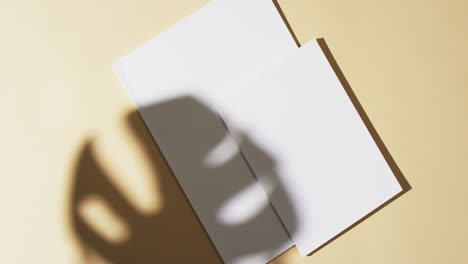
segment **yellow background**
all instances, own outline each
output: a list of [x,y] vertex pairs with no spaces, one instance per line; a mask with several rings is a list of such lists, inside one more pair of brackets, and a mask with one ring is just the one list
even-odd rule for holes
[[[146,184],[133,184],[134,179],[128,175],[146,175],[151,173],[148,165],[141,163],[139,146],[128,130],[125,117],[135,109],[111,68],[111,64],[157,34],[202,6],[208,0],[142,0],[126,1],[92,0],[72,1],[66,0],[14,1],[0,0],[0,263],[80,263],[84,261],[69,219],[69,199],[73,176],[80,149],[88,138],[95,138],[97,155],[108,172],[115,172],[120,188],[132,195],[133,187],[143,190]],[[468,126],[467,122],[468,106],[468,2],[464,0],[423,0],[403,1],[360,0],[350,1],[280,0],[281,6],[301,44],[314,37],[324,37],[330,49],[379,134],[413,189],[312,256],[300,257],[294,247],[278,259],[274,263],[389,263],[468,263]],[[214,259],[214,254],[201,228],[194,224],[193,243],[200,255]],[[155,213],[164,207],[164,199],[140,197],[143,192],[133,191],[143,203],[152,199]],[[185,212],[189,212],[184,202],[179,202]],[[174,182],[171,189],[177,192]],[[158,174],[169,173],[163,169]]]

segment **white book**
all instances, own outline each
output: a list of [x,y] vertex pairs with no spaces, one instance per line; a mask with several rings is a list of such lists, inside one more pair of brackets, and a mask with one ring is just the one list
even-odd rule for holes
[[[237,139],[243,154],[261,183],[269,190],[280,181],[283,193],[270,193],[269,198],[302,255],[306,255],[312,252],[402,191],[400,185],[365,125],[316,40],[312,40],[250,81],[247,85],[231,91],[219,105],[220,111],[228,126]],[[264,173],[265,161],[264,154],[259,155],[258,149],[263,149],[274,161],[276,170],[274,174]]]
[[201,222],[224,262],[248,264],[266,263],[293,245],[287,232],[271,206],[266,193],[259,184],[213,106],[227,90],[247,81],[267,66],[297,47],[272,0],[214,0],[117,62],[114,68],[140,112],[147,126],[157,143]]

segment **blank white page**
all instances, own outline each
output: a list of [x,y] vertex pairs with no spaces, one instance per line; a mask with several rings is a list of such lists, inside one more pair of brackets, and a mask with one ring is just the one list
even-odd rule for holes
[[298,48],[271,0],[214,0],[117,62],[114,68],[139,110],[146,124],[156,141],[195,211],[222,258],[227,263],[264,264],[292,246],[292,242],[270,204],[266,194],[258,183],[217,113],[212,107],[222,93],[231,86],[244,82],[287,52]]
[[[244,141],[240,140],[241,150],[255,173],[267,190],[273,187],[279,179],[282,183],[284,194],[272,193],[269,198],[292,237],[302,255],[307,255],[400,192],[402,189],[353,105],[317,42],[312,40],[255,78],[246,85],[226,95],[226,99],[219,104],[220,112],[233,134],[245,134]],[[264,172],[265,161],[251,145],[250,141],[254,142],[272,158],[276,168],[275,176]],[[290,201],[285,201],[283,197],[289,197]]]

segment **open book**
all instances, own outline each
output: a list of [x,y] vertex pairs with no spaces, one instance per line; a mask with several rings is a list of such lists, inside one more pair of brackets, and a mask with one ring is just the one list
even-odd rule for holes
[[197,215],[224,262],[229,263],[266,263],[295,244],[303,256],[316,250],[402,191],[402,188],[316,40],[298,48],[272,0],[215,0],[126,56],[114,65],[116,71],[165,157]]

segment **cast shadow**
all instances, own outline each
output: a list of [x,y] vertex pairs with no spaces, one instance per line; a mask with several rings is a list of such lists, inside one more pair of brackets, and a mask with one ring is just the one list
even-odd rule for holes
[[[194,98],[188,97],[181,97],[172,100],[150,106],[128,114],[127,120],[130,129],[139,143],[143,148],[157,182],[160,194],[163,198],[164,206],[160,212],[148,215],[138,212],[118,189],[106,173],[93,151],[93,139],[89,140],[82,146],[74,173],[74,179],[72,183],[71,208],[70,216],[72,228],[86,255],[97,254],[109,262],[125,264],[138,263],[224,263],[220,257],[175,178],[174,173],[191,173],[191,177],[180,184],[190,184],[192,192],[188,195],[203,201],[203,207],[194,209],[203,210],[204,215],[211,215],[210,219],[204,219],[204,223],[216,228],[215,234],[240,242],[225,261],[229,262],[242,257],[275,250],[286,243],[289,237],[271,235],[271,227],[264,223],[271,223],[272,212],[270,204],[265,204],[247,221],[233,225],[220,222],[216,212],[230,199],[250,186],[257,183],[255,177],[238,177],[237,173],[252,173],[247,165],[248,172],[238,171],[239,163],[247,163],[240,152],[236,152],[213,166],[206,165],[203,161],[211,149],[224,139],[228,132],[220,117]],[[105,200],[111,209],[128,227],[130,235],[126,241],[119,243],[108,241],[91,226],[80,214],[80,204],[92,195]],[[280,181],[275,175],[275,163],[273,158],[259,148],[246,137],[242,144],[250,145],[249,148],[256,149],[259,156],[263,157],[263,165],[265,173],[269,173],[274,181],[275,188],[270,195],[279,196],[287,204],[289,203]],[[178,166],[179,171],[173,173],[165,158],[169,159],[174,157],[185,166]],[[156,140],[171,146],[157,145],[150,133],[157,128],[158,134]],[[140,115],[151,116],[145,124]],[[291,219],[296,219],[291,206],[290,215]],[[268,236],[272,239],[265,244],[264,236]],[[166,157],[161,154],[162,149]]]
[[281,17],[293,39],[298,47],[301,47],[301,45],[289,22],[286,17],[286,16],[281,7],[278,0],[272,0],[275,6]]

